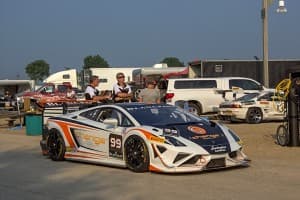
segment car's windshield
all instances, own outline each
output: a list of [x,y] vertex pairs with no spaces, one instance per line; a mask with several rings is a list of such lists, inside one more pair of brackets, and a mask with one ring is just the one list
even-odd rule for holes
[[181,124],[194,122],[198,122],[202,121],[202,119],[194,115],[174,106],[166,105],[143,105],[145,106],[127,107],[128,112],[142,125],[160,125],[177,124]]
[[245,95],[235,100],[240,101],[247,101],[252,99],[258,96],[260,94],[258,93],[252,93]]

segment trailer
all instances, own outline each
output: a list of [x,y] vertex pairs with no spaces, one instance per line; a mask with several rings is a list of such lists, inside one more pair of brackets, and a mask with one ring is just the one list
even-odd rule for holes
[[[251,78],[263,84],[263,61],[261,60],[210,60],[205,59],[189,62],[189,78],[202,77],[244,77]],[[300,59],[279,59],[277,60],[269,60],[269,87],[273,88],[283,79],[288,78],[290,73],[300,70]]]

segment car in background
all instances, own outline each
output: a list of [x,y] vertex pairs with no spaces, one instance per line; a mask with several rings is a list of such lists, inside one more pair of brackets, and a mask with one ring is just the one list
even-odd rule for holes
[[163,84],[164,88],[160,87],[158,88],[164,93],[165,101],[167,104],[182,106],[184,102],[188,102],[189,110],[195,114],[199,115],[207,113],[217,113],[220,104],[226,100],[232,100],[236,97],[241,97],[248,93],[251,93],[269,90],[263,86],[258,82],[252,79],[243,77],[213,77],[209,78],[208,77],[204,78],[181,78],[169,79]]
[[126,167],[135,172],[141,172],[150,171],[168,173],[195,172],[199,171],[225,168],[239,166],[248,166],[248,157],[243,153],[240,139],[232,130],[221,124],[199,117],[172,105],[162,104],[123,103],[121,104],[105,104],[54,117],[50,117],[47,121],[47,131],[43,133],[43,138],[40,144],[44,155],[49,155],[52,160],[56,161],[60,161],[65,159],[69,160],[93,163],[125,168]]
[[266,120],[283,120],[285,115],[284,114],[284,102],[280,100],[277,94],[274,93],[274,91],[264,91],[262,92],[251,93],[232,101],[226,101],[220,104],[219,109],[218,115],[221,120],[236,121],[241,121],[239,120],[245,121],[248,123],[256,124]]

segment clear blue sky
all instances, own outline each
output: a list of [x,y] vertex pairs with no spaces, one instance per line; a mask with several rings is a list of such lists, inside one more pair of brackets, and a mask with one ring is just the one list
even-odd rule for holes
[[[81,69],[84,57],[99,54],[113,67],[126,67],[131,66],[135,67],[150,66],[161,61],[165,57],[172,56],[177,57],[185,63],[198,59],[253,59],[253,55],[262,58],[262,24],[260,16],[262,0],[48,0],[0,0],[0,79],[15,79],[18,75],[22,78],[27,78],[24,68],[27,64],[38,59],[43,59],[50,64],[50,73],[62,70],[66,67]],[[300,0],[286,0],[287,14],[277,14],[276,9],[279,1],[275,0],[273,4],[269,9],[269,47],[270,59],[287,59],[300,58]]]

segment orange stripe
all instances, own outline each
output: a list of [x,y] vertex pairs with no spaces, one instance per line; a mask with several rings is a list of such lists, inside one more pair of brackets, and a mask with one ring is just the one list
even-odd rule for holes
[[74,123],[68,122],[57,120],[50,120],[48,121],[53,121],[59,125],[62,129],[64,134],[65,135],[68,142],[72,148],[75,147],[75,143],[73,139],[73,136],[71,135],[69,127],[81,128],[84,129],[92,130],[96,130],[98,129],[88,127],[88,126],[79,125]]
[[160,172],[161,172],[161,170],[157,168],[150,164],[149,167],[149,171]]
[[86,158],[97,159],[95,158],[86,156],[76,155],[66,155],[63,157],[68,158]]
[[147,137],[145,138],[150,139],[153,134],[149,132],[144,130],[145,129],[136,128],[134,129],[132,129],[129,131],[134,130],[140,131]]
[[153,141],[157,142],[164,143],[165,139],[155,135],[150,132],[143,130],[145,129],[136,128],[134,129],[132,129],[129,131],[133,130],[137,130],[139,131],[143,133],[141,134],[144,134],[147,139]]
[[75,147],[75,144],[72,137],[68,127],[68,124],[67,124],[63,122],[57,122],[59,121],[55,122],[62,128],[64,135],[65,135],[68,142],[72,148]]
[[100,154],[87,152],[83,151],[78,151],[76,152],[82,153],[94,155],[105,156],[104,154]]
[[101,157],[106,157],[104,156],[93,157],[89,156],[79,155],[69,154],[65,154],[65,156],[63,157],[68,158],[73,158],[71,157],[76,158],[84,158],[95,159],[99,159]]
[[60,120],[53,120],[49,119],[49,121],[54,121],[54,122],[67,124],[72,127],[81,128],[92,130],[98,130],[96,128],[92,128],[88,126],[76,124],[77,123],[68,122]]

